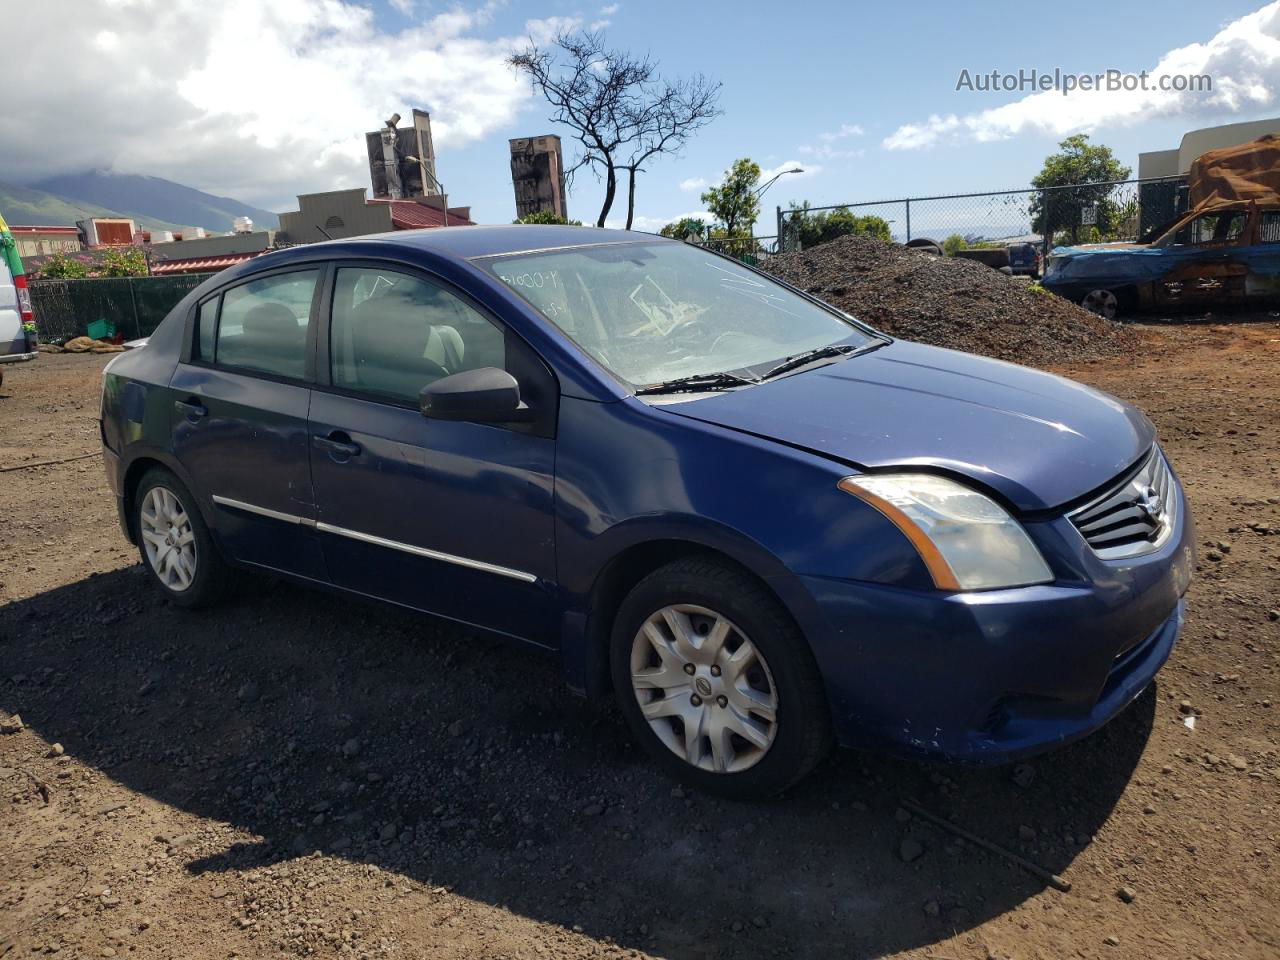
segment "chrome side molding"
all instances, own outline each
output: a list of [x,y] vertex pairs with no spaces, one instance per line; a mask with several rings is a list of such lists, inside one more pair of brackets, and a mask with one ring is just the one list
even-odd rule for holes
[[218,505],[247,512],[292,524],[314,528],[319,531],[402,552],[514,579],[528,583],[536,583],[539,578],[534,574],[494,564],[413,545],[275,510],[214,494],[211,499]]

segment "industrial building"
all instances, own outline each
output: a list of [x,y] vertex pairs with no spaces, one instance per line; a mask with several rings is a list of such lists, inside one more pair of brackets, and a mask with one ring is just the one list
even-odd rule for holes
[[79,228],[74,226],[14,226],[9,227],[17,246],[19,256],[23,258],[56,254],[66,254],[78,252],[83,249]]
[[470,207],[448,207],[446,195],[418,196],[406,199],[367,199],[363,187],[344,190],[298,195],[298,211],[281,213],[277,242],[290,244],[307,243],[401,230],[471,225]]
[[371,184],[374,199],[399,199],[443,194],[444,190],[436,176],[436,162],[432,140],[429,112],[414,108],[412,112],[412,125],[408,127],[397,127],[401,115],[394,113],[386,122],[385,126],[379,130],[366,133]]
[[560,138],[555,135],[510,139],[510,161],[516,208],[516,218],[520,219],[534,212],[549,212],[564,220],[568,219],[565,176]]

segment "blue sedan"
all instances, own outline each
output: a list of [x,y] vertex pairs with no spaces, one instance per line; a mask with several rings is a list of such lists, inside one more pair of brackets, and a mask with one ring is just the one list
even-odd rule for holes
[[463,622],[558,654],[568,686],[589,697],[613,693],[633,734],[668,772],[701,788],[736,797],[769,795],[793,785],[838,742],[979,763],[1009,761],[1073,740],[1102,726],[1147,687],[1175,644],[1194,558],[1192,522],[1180,484],[1142,413],[1113,397],[1044,372],[891,338],[751,268],[682,242],[587,227],[458,227],[330,242],[275,252],[216,275],[184,298],[141,349],[120,355],[106,368],[101,418],[104,458],[125,534],[172,603],[195,607],[216,601],[237,569],[257,570]]

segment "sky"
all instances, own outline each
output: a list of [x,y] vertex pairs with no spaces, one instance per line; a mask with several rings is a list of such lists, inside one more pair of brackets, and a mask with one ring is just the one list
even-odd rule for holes
[[[21,43],[8,38],[0,129],[0,181],[30,183],[53,174],[98,169],[155,175],[275,210],[296,209],[295,194],[369,184],[363,134],[393,112],[431,111],[439,177],[454,204],[469,205],[480,222],[509,222],[514,215],[507,139],[556,132],[544,104],[504,61],[512,49],[548,41],[559,29],[603,29],[609,45],[651,55],[671,77],[700,72],[723,84],[720,115],[677,155],[656,158],[638,182],[636,226],[648,230],[703,210],[699,194],[741,156],[773,171],[801,167],[769,188],[757,234],[773,233],[773,207],[806,200],[817,205],[1024,187],[1063,136],[1085,131],[1136,171],[1138,152],[1176,147],[1186,129],[1280,115],[1280,5],[1223,0],[1142,5],[1077,1],[1068,16],[1036,14],[1034,4],[1015,17],[1007,4],[798,2],[783,6],[751,2],[516,0],[455,4],[415,0],[71,0],[33,4],[26,0],[0,0],[0,23],[21,24]],[[1210,92],[1024,91],[957,89],[964,76],[1056,70],[1076,74],[1101,72],[1208,73],[1214,80]],[[568,201],[570,216],[594,222],[604,189],[588,174],[578,177]],[[621,225],[626,208],[615,203],[609,225]]]

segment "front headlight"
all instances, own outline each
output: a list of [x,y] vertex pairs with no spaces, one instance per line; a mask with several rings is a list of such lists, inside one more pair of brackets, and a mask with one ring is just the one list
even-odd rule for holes
[[875,507],[904,533],[921,556],[939,590],[973,590],[1030,585],[1054,579],[1045,561],[1022,527],[993,499],[952,480],[931,474],[867,474],[841,480],[838,487]]

